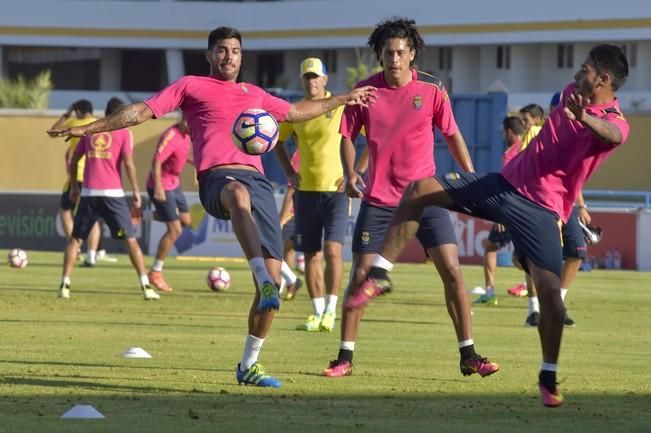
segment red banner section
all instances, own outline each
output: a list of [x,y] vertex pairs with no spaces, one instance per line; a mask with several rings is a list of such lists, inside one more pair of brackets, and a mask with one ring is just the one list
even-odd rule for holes
[[[600,244],[588,247],[588,258],[592,267],[619,269],[637,269],[636,236],[637,214],[633,212],[591,210],[592,224],[599,226],[603,229],[603,237]],[[459,254],[461,264],[481,264],[484,252],[482,241],[487,237],[492,225],[490,222],[461,214],[450,212],[458,240]],[[409,244],[399,259],[402,262],[421,263],[427,260],[426,254],[418,241],[414,239]]]

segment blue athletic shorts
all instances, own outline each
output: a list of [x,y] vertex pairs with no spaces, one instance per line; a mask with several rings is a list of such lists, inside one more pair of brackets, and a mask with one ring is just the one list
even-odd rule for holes
[[587,248],[579,222],[578,209],[575,205],[567,223],[563,225],[562,229],[563,249],[563,258],[579,258],[584,259],[587,255]]
[[[392,207],[378,207],[362,201],[354,230],[352,250],[354,253],[365,254],[377,253],[381,251],[382,245],[393,214],[396,208]],[[433,206],[425,208],[420,223],[420,227],[416,235],[423,248],[427,249],[447,244],[457,244],[456,235],[447,210]]]
[[159,202],[154,199],[154,191],[152,188],[147,190],[150,200],[154,207],[155,211],[154,217],[157,221],[166,222],[179,220],[179,213],[188,213],[188,206],[183,191],[179,185],[175,190],[165,190],[166,202]]
[[282,228],[282,237],[283,241],[294,241],[295,233],[295,217],[292,217]]
[[229,220],[230,216],[227,210],[222,208],[220,201],[220,194],[224,186],[231,182],[239,182],[247,188],[250,196],[252,215],[257,227],[261,242],[261,246],[265,249],[271,257],[282,260],[282,240],[279,217],[273,192],[273,187],[264,175],[256,171],[236,169],[217,169],[201,173],[199,181],[199,192],[202,205],[209,214],[218,219]]
[[322,241],[331,241],[344,244],[345,232],[348,221],[349,199],[345,193],[329,192],[296,191],[294,195],[295,229],[295,250],[303,252],[316,252],[322,250]]
[[554,273],[560,278],[562,263],[562,255],[560,225],[560,219],[555,213],[542,207],[522,195],[499,173],[493,173],[480,177],[473,173],[449,173],[443,176],[434,176],[456,203],[452,209],[457,211],[502,224],[509,232],[519,259],[526,271],[525,257],[539,267]]
[[[60,209],[65,210],[74,210],[76,205],[77,204],[71,201],[70,202],[69,194],[71,186],[70,182],[68,185],[66,189],[62,193],[60,199]],[[80,190],[82,188],[82,184],[80,183],[79,182],[79,186]]]
[[126,197],[83,196],[80,199],[74,219],[74,223],[72,235],[73,238],[85,240],[88,236],[93,226],[98,218],[102,218],[109,228],[114,239],[127,239],[133,237],[134,232],[131,220],[131,216]]

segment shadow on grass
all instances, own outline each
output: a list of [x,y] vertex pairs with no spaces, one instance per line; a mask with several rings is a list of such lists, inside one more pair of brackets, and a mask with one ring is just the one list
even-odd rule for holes
[[[544,408],[534,394],[485,394],[481,395],[448,393],[371,395],[346,391],[344,384],[339,394],[292,394],[291,389],[270,390],[236,386],[216,387],[209,391],[172,392],[162,389],[113,386],[90,382],[83,384],[60,381],[44,382],[24,380],[9,385],[63,387],[58,394],[6,395],[0,401],[1,424],[0,432],[22,433],[27,432],[157,432],[261,432],[268,433],[343,432],[379,433],[390,432],[521,433],[573,432],[610,433],[614,432],[639,433],[649,431],[651,397],[635,395],[606,395],[576,394],[568,396],[565,406],[555,409]],[[107,418],[101,420],[61,420],[60,416],[76,404],[91,404]],[[74,392],[66,392],[67,387],[75,385]]]

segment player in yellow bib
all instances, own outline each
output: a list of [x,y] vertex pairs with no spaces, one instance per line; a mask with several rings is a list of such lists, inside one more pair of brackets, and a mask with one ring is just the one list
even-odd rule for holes
[[[70,163],[80,137],[72,137],[68,142],[68,147],[65,154],[65,165],[67,176],[64,185],[60,201],[60,216],[65,235],[68,241],[71,237],[73,226],[73,216],[77,203],[71,201],[69,196],[70,188]],[[93,122],[97,120],[93,115],[93,107],[91,102],[84,99],[80,99],[69,106],[50,129],[55,129],[62,128],[66,129],[85,125]],[[101,233],[99,223],[96,223],[90,233],[87,239],[87,249],[88,253],[83,264],[91,267],[95,264],[97,251],[99,245]],[[81,157],[77,165],[77,180],[81,185],[83,182],[83,177],[85,161],[85,157]],[[57,135],[51,135],[53,138]]]
[[[343,171],[339,154],[341,137],[339,129],[344,107],[340,107],[313,119],[297,123],[282,123],[280,129],[280,144],[276,148],[278,157],[291,184],[296,190],[294,197],[295,229],[295,250],[305,253],[305,278],[314,310],[305,323],[296,328],[301,330],[330,332],[334,329],[337,303],[343,271],[342,250],[349,211],[348,198],[342,190]],[[324,63],[319,58],[307,58],[301,63],[300,74],[306,100],[327,98],[331,95],[326,89],[328,78]],[[298,173],[292,166],[284,143],[293,133],[301,156]],[[325,273],[321,265],[325,257]]]

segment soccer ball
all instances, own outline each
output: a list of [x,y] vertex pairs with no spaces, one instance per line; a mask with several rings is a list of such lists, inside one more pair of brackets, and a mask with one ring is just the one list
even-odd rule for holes
[[242,152],[251,155],[260,155],[271,151],[275,146],[278,140],[278,124],[272,115],[264,110],[255,108],[243,111],[237,118],[234,123],[231,136],[234,143]]
[[21,249],[12,249],[8,255],[8,262],[11,267],[16,268],[23,268],[27,265],[28,261],[27,259],[27,255],[25,251]]
[[231,282],[231,277],[227,270],[221,267],[215,267],[208,272],[207,279],[207,283],[210,289],[217,292],[221,291],[225,291],[229,289]]

